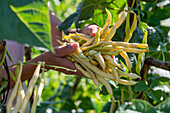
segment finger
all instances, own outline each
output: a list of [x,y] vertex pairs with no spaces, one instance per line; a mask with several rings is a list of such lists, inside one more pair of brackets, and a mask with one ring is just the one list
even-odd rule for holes
[[72,53],[77,50],[78,46],[78,44],[77,43],[74,43],[64,46],[59,47],[55,49],[55,56],[58,57],[63,57],[71,53]]
[[81,31],[82,33],[90,36],[94,37],[96,33],[98,30],[98,29],[102,29],[98,26],[96,25],[85,25],[83,29]]

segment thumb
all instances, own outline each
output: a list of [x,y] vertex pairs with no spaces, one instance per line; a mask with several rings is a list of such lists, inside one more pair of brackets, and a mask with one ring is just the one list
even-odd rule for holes
[[74,43],[64,46],[59,47],[55,49],[55,56],[59,57],[63,57],[67,55],[76,51],[78,47],[78,43]]

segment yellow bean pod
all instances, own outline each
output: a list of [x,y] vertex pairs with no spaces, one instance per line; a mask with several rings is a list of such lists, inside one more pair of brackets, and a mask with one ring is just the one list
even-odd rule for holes
[[125,85],[134,85],[138,82],[133,81],[120,79],[119,82],[120,84]]
[[34,101],[31,108],[31,113],[36,113],[37,104],[39,99],[41,96],[41,94],[43,90],[45,81],[44,80],[45,66],[45,64],[41,64],[43,65],[43,70],[41,74],[40,84],[39,85],[38,90],[35,97]]
[[91,39],[91,37],[87,35],[79,33],[76,32],[75,34],[81,39],[86,40],[84,41],[89,41],[87,40]]
[[124,93],[122,88],[121,90],[121,103],[124,104],[125,102]]
[[75,51],[79,56],[79,57],[86,60],[87,61],[89,61],[89,59],[83,54],[82,50],[78,47],[79,48]]
[[76,61],[81,64],[82,67],[90,74],[93,81],[96,86],[100,88],[98,89],[101,89],[100,84],[93,72],[87,67],[86,68],[86,64],[85,66],[81,61],[74,57],[75,61]]
[[85,43],[80,47],[83,47],[88,46],[94,42],[95,38],[96,37],[94,37],[90,39]]
[[115,61],[110,55],[103,55],[103,56],[107,61],[111,63],[111,65],[115,66],[113,67],[117,67],[121,69],[122,69],[122,66]]
[[103,44],[104,43],[100,42],[89,46],[83,47],[81,47],[82,52],[83,51],[93,48],[97,46],[99,46]]
[[115,70],[115,66],[114,68],[109,62],[106,62],[107,66],[110,68],[111,68],[113,76],[114,76],[115,80],[115,84],[118,85],[119,83],[119,76],[116,69]]
[[113,24],[113,25],[109,30],[108,34],[104,40],[105,41],[110,41],[112,39],[116,32],[116,27],[114,23]]
[[137,19],[136,14],[134,14],[134,18],[133,21],[129,34],[130,38],[131,38],[133,33],[137,26]]
[[114,101],[114,99],[113,92],[111,87],[109,83],[109,82],[99,75],[96,75],[97,79],[105,86],[108,92],[111,96]]
[[26,111],[26,108],[29,100],[33,91],[33,88],[38,78],[40,72],[41,64],[43,63],[39,62],[33,75],[31,79],[27,90],[26,93],[25,97],[22,104],[20,112],[23,113],[27,112]]
[[106,20],[106,22],[101,31],[102,34],[104,30],[108,25],[110,25],[112,20],[112,16],[109,10],[105,8],[106,12],[108,16]]
[[78,40],[79,45],[81,46],[85,43],[89,41],[90,39],[87,41],[86,41],[82,39]]
[[118,50],[120,51],[111,51],[109,52],[105,51],[107,52],[103,51],[101,53],[101,54],[110,55],[116,56],[120,54],[123,50]]
[[104,45],[110,45],[117,46],[121,46],[127,48],[148,48],[148,44],[144,44],[134,43],[120,42],[110,41],[102,41]]
[[8,101],[7,105],[6,109],[7,107],[7,113],[11,113],[12,104],[15,97],[16,97],[20,82],[22,72],[23,66],[22,62],[19,62],[19,66],[17,66],[15,73],[17,80],[16,78],[16,82],[10,97]]
[[92,64],[95,66],[99,65],[98,64],[97,62],[91,59],[90,62]]
[[114,111],[116,107],[114,100],[115,99],[112,99],[112,103],[110,109],[110,113],[114,113]]
[[18,113],[20,108],[22,104],[22,102],[25,96],[25,94],[24,90],[22,86],[21,80],[20,80],[18,92],[17,97],[17,101],[14,108],[11,113]]
[[99,28],[95,35],[95,39],[94,44],[97,43],[99,43],[100,39],[100,30]]
[[92,56],[94,56],[100,65],[103,69],[104,71],[105,69],[106,65],[104,60],[101,54],[98,52],[94,50],[90,50],[88,53]]
[[90,74],[82,68],[79,64],[75,62],[74,64],[78,70],[79,70],[88,78],[92,78]]
[[116,25],[115,23],[116,29],[118,29],[125,19],[125,11],[123,11],[119,19],[116,23]]
[[97,48],[93,48],[93,50],[102,51],[100,52],[107,51],[105,52],[112,51],[118,51],[122,50],[126,52],[135,53],[139,53],[148,52],[148,50],[144,49],[128,48],[120,47],[95,47]]
[[100,36],[100,38],[102,41],[105,37],[106,38],[107,35],[109,31],[109,27],[110,27],[108,24],[107,26],[103,31]]
[[81,59],[80,58],[77,54],[73,53],[70,55],[72,55],[79,60],[84,64],[90,69],[94,72],[103,77],[110,79],[114,79],[115,78],[111,75],[113,74],[107,73],[103,71],[97,67],[93,65],[89,62],[85,61],[87,60]]
[[124,40],[124,42],[129,42],[130,38],[131,38],[130,35],[130,13],[128,11],[126,19],[126,23],[125,30],[126,36]]
[[[136,66],[136,73],[140,75],[141,65],[144,53],[139,53],[138,56],[138,58]],[[145,32],[144,35],[142,42],[144,44],[148,43],[147,42],[147,30],[143,31]]]
[[125,60],[126,64],[130,71],[131,71],[132,65],[132,64],[126,52],[124,51],[123,50],[120,54]]
[[141,77],[134,73],[126,73],[118,69],[117,68],[117,72],[121,75],[127,76],[127,77],[135,79],[141,79]]

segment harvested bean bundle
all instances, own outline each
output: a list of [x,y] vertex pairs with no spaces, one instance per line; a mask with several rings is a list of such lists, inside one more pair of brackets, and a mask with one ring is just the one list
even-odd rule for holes
[[[8,101],[6,109],[7,109],[7,113],[16,113],[20,112],[21,113],[25,113],[26,111],[27,105],[33,91],[33,89],[38,78],[40,72],[41,66],[43,66],[43,70],[41,75],[41,79],[38,89],[36,96],[31,109],[31,113],[35,113],[36,111],[37,103],[41,95],[44,85],[44,80],[43,78],[45,69],[44,65],[46,64],[43,62],[38,62],[38,64],[34,73],[32,77],[27,90],[26,93],[24,92],[21,81],[21,75],[23,67],[23,66],[22,62],[19,62],[19,67],[18,65],[15,72],[16,78],[16,82],[14,88],[10,97]],[[14,99],[17,95],[17,102],[14,108],[12,108],[12,104]]]
[[[125,60],[126,64],[131,72],[132,64],[128,56],[127,52],[132,53],[139,53],[148,52],[148,45],[146,44],[134,43],[129,43],[129,41],[133,33],[137,26],[137,18],[135,14],[134,19],[131,29],[129,25],[126,25],[126,36],[124,42],[113,41],[111,40],[114,36],[116,32],[116,31],[123,22],[125,19],[125,11],[123,11],[121,15],[119,20],[118,20],[115,25],[114,22],[111,28],[109,28],[109,27],[111,23],[112,19],[111,13],[106,8],[106,11],[108,15],[106,22],[104,26],[101,30],[99,29],[94,37],[92,37],[80,33],[70,34],[68,36],[64,34],[62,38],[70,43],[78,42],[79,44],[79,48],[73,53],[69,55],[75,60],[75,66],[88,78],[92,79],[95,85],[99,87],[100,89],[100,85],[99,82],[100,82],[105,86],[107,90],[110,94],[113,100],[114,100],[112,89],[108,81],[107,80],[109,79],[114,81],[116,85],[120,84],[125,85],[135,85],[137,82],[131,80],[127,80],[120,78],[123,76],[134,79],[141,78],[141,77],[134,73],[127,73],[123,72],[123,66],[116,61],[115,56],[119,55],[120,54]],[[129,24],[129,17],[128,16],[125,24]],[[128,13],[127,17],[129,14],[129,11]],[[61,44],[63,44],[62,41]]]

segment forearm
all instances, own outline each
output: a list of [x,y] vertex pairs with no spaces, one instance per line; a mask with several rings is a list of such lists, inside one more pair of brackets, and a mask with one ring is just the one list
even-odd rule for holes
[[[26,80],[31,78],[35,70],[37,65],[30,64],[32,63],[36,63],[36,64],[40,61],[44,61],[46,65],[50,65],[63,67],[69,69],[73,70],[77,70],[76,72],[71,71],[64,69],[60,68],[56,69],[52,67],[46,66],[45,67],[47,71],[51,69],[54,70],[62,72],[66,74],[73,75],[85,76],[80,72],[80,71],[76,69],[76,67],[74,66],[72,61],[68,59],[67,59],[64,57],[58,57],[49,52],[46,52],[41,55],[37,57],[26,62],[25,63],[23,66],[22,74],[21,76],[21,80],[22,82]],[[11,77],[10,80],[10,88],[13,88],[15,84],[15,83],[12,79]],[[15,77],[15,72],[16,66],[13,66],[10,70],[14,75]],[[6,79],[7,77],[7,75],[5,71],[3,71],[3,75]],[[72,52],[71,49],[70,51]],[[58,54],[61,55],[63,54]],[[68,49],[67,47],[66,49]],[[66,50],[65,51],[66,53]]]

